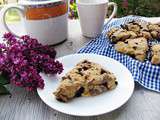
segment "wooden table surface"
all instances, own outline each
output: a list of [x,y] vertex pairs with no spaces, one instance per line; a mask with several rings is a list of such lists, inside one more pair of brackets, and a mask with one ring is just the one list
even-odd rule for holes
[[[136,85],[135,90],[133,95],[129,101],[124,105],[120,108],[110,113],[94,117],[77,117],[64,114],[56,111],[52,109],[43,103],[35,91],[34,93],[27,92],[23,89],[12,86],[8,86],[8,87],[12,93],[12,96],[0,96],[0,120],[160,120],[160,94],[155,92],[150,91],[137,84]],[[74,53],[86,43],[89,41],[88,39],[83,37],[81,34],[79,22],[75,20],[71,20],[73,21],[69,21],[69,35],[68,40],[64,43],[55,47],[58,53],[57,56],[58,57]],[[14,25],[10,25],[13,29],[19,33],[23,33],[23,29],[22,25],[18,23]],[[149,18],[151,19],[147,19],[147,20],[155,22],[160,20],[159,18]],[[2,25],[0,25],[1,31],[0,29],[0,34],[4,33],[5,30]]]

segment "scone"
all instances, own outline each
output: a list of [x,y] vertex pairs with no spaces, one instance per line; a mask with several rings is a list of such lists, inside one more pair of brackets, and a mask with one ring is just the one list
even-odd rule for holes
[[139,37],[143,37],[147,39],[148,40],[152,40],[153,38],[149,30],[147,29],[143,29],[139,31],[141,32],[138,34]]
[[[147,40],[149,44],[151,42],[148,40],[156,40],[160,39],[160,24],[155,24],[144,22],[139,22],[131,21],[120,26],[120,28],[112,28],[107,34],[109,40],[115,44],[115,49],[119,52],[129,55],[143,62],[145,59],[147,55],[148,47]],[[160,64],[160,52],[158,52],[160,48],[159,49],[160,45],[154,45],[152,48],[152,58],[151,60],[152,64]]]
[[152,49],[152,57],[151,62],[152,64],[156,64],[156,65],[160,64],[160,44],[155,44],[157,45],[153,45],[151,49]]
[[151,34],[153,39],[160,39],[160,25],[158,24],[151,24],[151,23],[147,25],[147,27]]
[[132,21],[128,23],[120,26],[122,27],[122,28],[127,30],[128,31],[133,31],[135,33],[139,33],[142,28],[142,27],[138,22]]
[[115,43],[119,41],[123,41],[127,39],[130,39],[139,37],[143,37],[147,39],[147,40],[160,39],[160,24],[144,23],[146,24],[137,22],[134,21],[132,21],[130,22],[123,25],[122,24],[120,28],[112,28],[107,34],[107,35],[111,41]]
[[107,35],[110,39],[111,37],[115,32],[119,30],[119,28],[114,28],[110,29],[107,33]]
[[123,41],[130,38],[136,38],[137,36],[137,34],[132,31],[128,31],[123,29],[114,28],[112,29],[107,33],[109,34],[107,34],[111,41],[115,43],[119,41]]
[[143,37],[139,37],[141,38],[129,39],[128,39],[123,42],[121,41],[116,44],[115,45],[115,49],[119,52],[125,54],[127,54],[135,58],[140,61],[144,61],[146,57],[146,53],[148,50],[147,39]]
[[63,77],[58,88],[57,89],[54,93],[54,96],[55,94],[57,100],[64,102],[66,102],[74,98],[82,96],[93,96],[98,95],[108,90],[110,90],[114,89],[117,85],[117,83],[116,78],[114,74],[108,71],[103,69],[100,65],[86,60],[84,60],[76,65],[76,66]]
[[147,26],[147,28],[151,31],[159,31],[160,29],[160,24],[155,24],[149,23]]

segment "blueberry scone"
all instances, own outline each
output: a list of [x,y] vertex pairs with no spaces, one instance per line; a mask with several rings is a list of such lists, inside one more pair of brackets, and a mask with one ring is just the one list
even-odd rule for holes
[[55,96],[58,101],[66,102],[74,98],[82,96],[95,96],[100,94],[106,91],[116,88],[117,84],[116,78],[114,74],[108,71],[103,69],[99,64],[94,63],[87,60],[84,60],[76,65],[76,66],[63,77],[58,88],[57,89],[54,93]]
[[140,24],[140,23],[133,21],[130,22],[120,26],[122,27],[122,28],[127,30],[128,31],[133,31],[135,33],[139,33],[142,28],[143,28]]
[[155,44],[157,45],[153,45],[151,49],[152,49],[152,56],[151,63],[156,65],[159,64],[160,64],[160,44]]
[[144,23],[132,21],[130,22],[120,26],[120,28],[112,28],[107,34],[108,38],[113,42],[115,43],[119,41],[123,41],[127,39],[137,38],[139,37],[143,37],[147,39],[147,40],[160,39],[160,24]]
[[118,52],[129,55],[135,58],[140,61],[144,61],[146,57],[146,53],[148,50],[148,48],[147,39],[146,39],[143,37],[138,37],[140,38],[130,39],[126,39],[125,41],[121,41],[116,44],[115,43],[115,48]]
[[124,29],[112,28],[107,34],[111,41],[115,43],[119,41],[123,41],[130,38],[136,38],[137,36],[137,34],[132,31],[128,31]]
[[138,34],[139,37],[143,37],[147,39],[148,40],[152,40],[153,38],[149,30],[147,29],[143,29],[139,31],[141,32]]
[[151,34],[153,39],[160,39],[160,24],[151,24],[151,23],[147,25],[147,27]]

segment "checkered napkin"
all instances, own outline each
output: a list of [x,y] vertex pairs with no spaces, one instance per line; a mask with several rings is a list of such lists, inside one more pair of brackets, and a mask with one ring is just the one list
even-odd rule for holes
[[[144,22],[145,18],[144,17],[136,16],[128,16],[116,20],[112,20],[109,24],[104,25],[104,29],[101,35],[92,40],[85,46],[78,51],[78,53],[92,53],[106,56],[114,59],[118,61],[124,65],[129,69],[133,76],[134,80],[146,88],[147,88],[154,91],[160,92],[160,66],[157,66],[153,65],[148,61],[147,60],[144,62],[143,63],[128,56],[117,52],[114,48],[113,44],[111,44],[106,36],[107,31],[111,28],[116,26],[116,27],[127,22],[135,20],[136,21]],[[124,76],[125,78],[125,75]]]

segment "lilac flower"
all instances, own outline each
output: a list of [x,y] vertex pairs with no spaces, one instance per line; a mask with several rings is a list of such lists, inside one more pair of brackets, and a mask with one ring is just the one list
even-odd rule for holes
[[10,33],[5,33],[3,37],[5,38],[3,39],[7,39],[6,43],[7,41],[7,44],[11,45],[15,43],[16,41],[16,39],[14,35]]
[[47,74],[60,74],[63,70],[63,66],[60,62],[56,61],[55,62],[56,51],[52,48],[46,45],[45,46],[39,43],[38,40],[31,38],[28,36],[23,36],[19,39],[18,39],[13,35],[10,33],[6,33],[3,38],[6,43],[7,44],[0,44],[0,72],[7,74],[8,74],[11,83],[17,86],[26,88],[27,90],[31,91],[36,89],[39,88],[43,89],[44,87],[44,81],[38,73],[43,72]]

